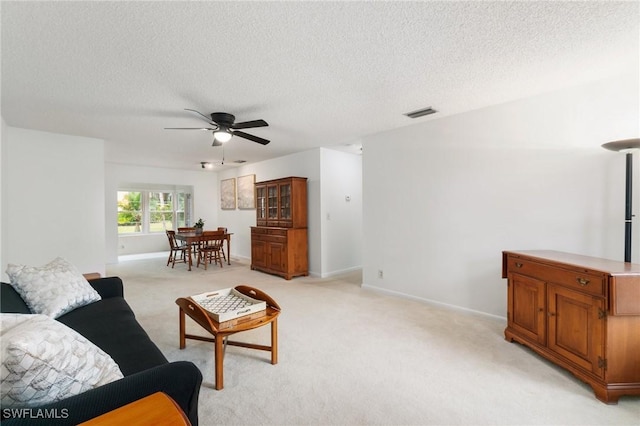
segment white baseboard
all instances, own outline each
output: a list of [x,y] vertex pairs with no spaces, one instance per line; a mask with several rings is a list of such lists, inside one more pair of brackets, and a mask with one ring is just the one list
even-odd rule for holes
[[[362,269],[362,266],[353,266],[355,267],[345,268],[345,269],[328,272],[319,275],[320,278],[330,278],[335,276],[342,275],[348,273],[357,271]],[[318,276],[318,275],[314,273],[313,276]]]
[[167,250],[166,252],[144,253],[139,254],[123,255],[118,256],[118,262],[133,260],[149,259],[154,258],[164,257],[168,257],[169,253]]
[[445,303],[412,295],[382,288],[363,283],[361,287],[370,290],[384,294],[414,300],[423,303],[446,308],[449,309],[486,317],[501,321],[506,322],[508,318],[471,309]]

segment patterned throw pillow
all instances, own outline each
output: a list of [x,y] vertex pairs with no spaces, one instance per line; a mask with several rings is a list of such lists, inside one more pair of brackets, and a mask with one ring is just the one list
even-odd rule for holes
[[0,314],[0,341],[2,365],[0,371],[0,404],[3,408],[32,407],[61,400],[88,390],[119,379],[123,376],[118,366],[110,356],[71,328],[44,315],[18,314]]
[[101,300],[100,296],[76,268],[64,259],[58,257],[48,264],[41,267],[33,267],[22,265],[9,264],[6,271],[10,279],[10,283],[27,304],[32,313],[45,315],[56,318],[79,307]]

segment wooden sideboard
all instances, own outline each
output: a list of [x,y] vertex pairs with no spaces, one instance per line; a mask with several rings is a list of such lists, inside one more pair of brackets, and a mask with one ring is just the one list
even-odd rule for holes
[[534,250],[530,251],[503,251],[502,277],[508,279],[508,323],[505,333],[506,340],[519,342],[554,363],[566,369],[592,387],[597,398],[606,403],[615,404],[621,395],[640,395],[640,265],[553,251]]
[[259,182],[255,183],[256,193],[256,226],[251,228],[251,269],[259,270],[282,276],[288,280],[295,276],[308,275],[308,245],[307,222],[307,178],[299,177],[289,177],[280,179]]

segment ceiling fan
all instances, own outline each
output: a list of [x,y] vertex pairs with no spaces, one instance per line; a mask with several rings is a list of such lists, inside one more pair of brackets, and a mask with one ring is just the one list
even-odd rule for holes
[[267,122],[263,120],[255,120],[238,123],[235,123],[235,116],[231,114],[222,112],[211,113],[210,118],[203,114],[193,109],[184,109],[197,114],[213,127],[201,128],[164,128],[166,129],[189,130],[194,130],[213,131],[214,139],[212,146],[220,146],[224,143],[229,141],[234,135],[264,145],[270,144],[269,140],[246,133],[240,130],[249,128],[264,127],[268,126]]

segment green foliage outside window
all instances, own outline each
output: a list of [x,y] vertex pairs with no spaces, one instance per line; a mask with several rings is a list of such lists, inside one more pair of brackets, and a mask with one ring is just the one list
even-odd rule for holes
[[141,232],[142,214],[141,192],[130,192],[118,191],[118,233],[137,233]]

